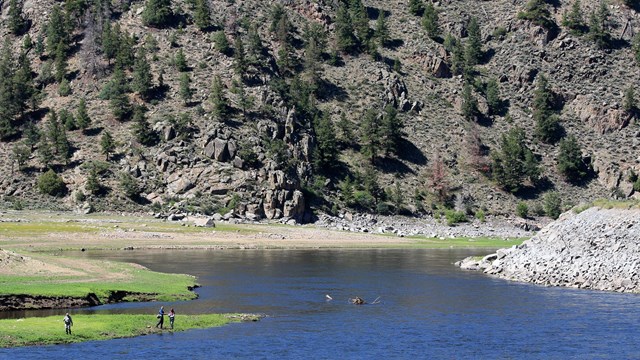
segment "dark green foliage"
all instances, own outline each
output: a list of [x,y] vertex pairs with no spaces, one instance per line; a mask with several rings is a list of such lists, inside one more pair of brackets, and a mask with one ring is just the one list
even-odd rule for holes
[[125,196],[129,198],[134,200],[138,198],[141,192],[141,190],[137,179],[131,175],[131,174],[124,172],[119,175],[119,183],[120,189]]
[[31,154],[31,148],[23,143],[16,143],[12,148],[11,158],[18,164],[18,169],[22,171],[25,169],[26,164],[27,164]]
[[544,195],[544,211],[547,216],[553,219],[557,219],[562,212],[562,200],[558,192],[550,192]]
[[120,121],[126,121],[131,114],[132,109],[130,100],[126,93],[128,89],[123,71],[119,68],[117,68],[110,83],[111,84],[110,93],[108,98],[110,101],[110,107],[113,115]]
[[221,53],[225,55],[229,55],[230,53],[230,45],[226,36],[224,32],[222,31],[218,31],[213,34],[213,40],[215,48]]
[[355,145],[355,138],[354,134],[353,125],[351,121],[346,116],[345,112],[341,112],[339,121],[337,125],[340,133],[340,138],[339,136],[340,141],[343,146],[348,147]]
[[389,40],[390,35],[389,34],[389,29],[385,18],[384,11],[380,11],[379,16],[376,22],[375,35],[381,47],[385,46]]
[[349,11],[354,30],[357,37],[360,43],[363,44],[367,43],[370,37],[370,33],[369,22],[368,14],[366,8],[361,0],[350,0]]
[[474,95],[473,96],[471,85],[467,82],[465,82],[462,95],[462,114],[465,119],[469,121],[476,121],[480,115],[480,111],[478,109],[478,102]]
[[610,42],[610,35],[603,26],[603,21],[596,12],[592,12],[590,16],[589,23],[589,27],[588,38],[595,43],[596,47],[603,49],[608,47]]
[[338,150],[336,140],[336,133],[332,122],[328,114],[325,113],[321,116],[317,117],[314,122],[317,143],[313,154],[314,164],[317,170],[324,172],[328,172],[337,165],[338,157]]
[[72,91],[70,85],[69,81],[66,79],[62,79],[61,83],[60,83],[58,91],[59,95],[65,97],[70,95]]
[[439,37],[441,33],[439,22],[438,12],[429,0],[424,8],[422,19],[422,26],[426,31],[428,35],[431,39],[435,39]]
[[82,98],[79,103],[76,115],[76,121],[78,128],[84,131],[85,130],[91,125],[91,119],[88,113],[86,105],[86,102],[84,98]]
[[[282,11],[277,18],[277,21],[275,29],[275,34],[278,41],[281,45],[287,44],[291,44],[292,38],[293,27],[289,20],[287,12],[281,7]],[[275,14],[274,19],[275,21]]]
[[101,138],[100,143],[101,153],[105,155],[107,162],[109,159],[109,155],[114,152],[116,146],[115,141],[109,131],[104,131]]
[[487,82],[485,92],[487,104],[488,106],[489,114],[494,115],[500,113],[502,110],[502,101],[500,97],[500,94],[498,82],[492,78]]
[[191,83],[191,79],[188,73],[182,73],[180,76],[179,90],[179,94],[185,104],[188,104],[189,102],[192,98],[193,94],[193,90],[190,85]]
[[558,141],[562,134],[562,129],[557,115],[553,109],[553,94],[550,89],[547,78],[543,75],[538,76],[538,84],[534,94],[533,107],[533,117],[536,122],[536,136],[542,141],[546,143],[554,143]]
[[66,51],[69,41],[70,30],[67,25],[63,11],[60,6],[56,4],[53,7],[46,28],[46,34],[47,38],[46,41],[47,49],[50,54],[56,53],[59,45],[61,45],[64,52]]
[[531,21],[535,24],[549,29],[556,27],[556,25],[551,16],[547,3],[543,0],[530,0],[525,7],[524,11],[518,13],[518,18],[527,20]]
[[247,36],[247,51],[249,62],[253,64],[258,64],[262,58],[263,47],[257,25],[255,23],[251,23],[248,29]]
[[529,208],[526,202],[522,201],[517,204],[516,211],[517,216],[518,216],[525,219],[528,217],[529,212]]
[[152,128],[146,117],[146,109],[141,106],[135,106],[133,113],[133,123],[132,130],[138,142],[146,146],[152,146],[158,142],[158,136],[156,132]]
[[138,93],[144,98],[148,98],[150,96],[153,85],[153,76],[151,72],[151,67],[149,63],[146,54],[146,50],[144,46],[140,46],[137,51],[136,58],[134,64],[132,87],[133,90]]
[[34,150],[33,149],[40,139],[41,135],[40,131],[34,123],[30,121],[25,126],[23,134],[24,141],[26,146],[28,146],[30,150]]
[[623,108],[626,113],[632,116],[634,116],[637,112],[637,101],[635,97],[635,94],[634,87],[632,86],[626,89],[625,88],[623,103]]
[[508,191],[514,193],[522,188],[524,180],[528,178],[534,185],[540,174],[538,163],[530,149],[526,145],[524,131],[516,127],[503,134],[500,142],[501,148],[499,152],[497,151],[492,153],[493,162],[492,166],[493,176],[494,180],[503,188]]
[[205,30],[211,26],[211,21],[210,10],[208,4],[208,0],[195,0],[195,7],[194,18],[196,26],[201,30]]
[[243,83],[234,79],[232,85],[231,92],[236,95],[236,102],[238,106],[242,113],[243,117],[246,117],[248,110],[253,106],[254,102],[254,98],[246,93],[245,88]]
[[480,28],[476,17],[472,17],[469,23],[467,28],[468,38],[466,42],[465,55],[465,62],[467,67],[472,67],[480,63],[483,57],[481,34]]
[[445,48],[451,55],[451,70],[454,75],[459,75],[463,73],[466,67],[465,64],[465,51],[463,46],[461,42],[456,38],[450,34],[447,34],[445,38],[444,43]]
[[468,221],[467,216],[464,212],[460,211],[456,211],[451,209],[446,209],[444,213],[447,221],[447,226],[452,226],[459,223]]
[[382,125],[380,129],[381,141],[386,155],[393,154],[399,154],[400,145],[404,134],[403,130],[404,126],[403,121],[398,118],[397,110],[391,105],[386,105],[382,121]]
[[121,35],[119,25],[112,27],[110,20],[105,20],[101,36],[101,40],[102,52],[110,64],[111,59],[115,59],[118,51],[119,43],[119,39]]
[[312,37],[305,45],[305,49],[304,66],[307,77],[315,93],[319,85],[321,74],[322,69],[321,62],[321,48],[319,48],[316,42],[316,39]]
[[63,109],[59,111],[59,115],[60,123],[63,124],[65,129],[69,131],[77,130],[77,125],[74,117],[72,113],[65,109]]
[[171,7],[171,0],[147,0],[145,4],[144,10],[142,14],[142,19],[144,24],[148,26],[157,27],[164,27],[169,25],[172,19],[173,15]]
[[246,55],[243,42],[242,37],[238,35],[235,39],[234,46],[234,62],[233,66],[236,74],[240,76],[244,76],[247,71],[248,65],[246,59]]
[[55,80],[60,84],[65,77],[67,72],[67,62],[64,43],[59,42],[57,48],[55,52],[55,57],[54,61],[56,73],[55,74]]
[[176,67],[176,69],[180,72],[185,72],[189,70],[189,68],[187,64],[186,57],[183,52],[182,49],[178,49],[178,50],[174,59],[174,63]]
[[8,23],[9,29],[14,35],[19,35],[23,33],[26,28],[27,23],[23,16],[22,10],[23,6],[22,1],[18,0],[10,0],[9,3],[9,14],[8,12],[9,19]]
[[583,159],[581,149],[575,137],[572,135],[560,141],[560,149],[558,157],[558,169],[568,182],[575,183],[579,182],[587,175],[587,169]]
[[228,111],[228,101],[224,93],[225,91],[220,76],[216,75],[213,80],[212,85],[209,101],[211,102],[213,115],[221,119],[225,117]]
[[344,53],[349,53],[355,50],[356,44],[356,40],[354,36],[354,30],[350,15],[347,8],[345,4],[340,4],[337,11],[335,27],[336,29],[336,45],[338,50]]
[[360,134],[361,144],[361,151],[364,156],[368,158],[371,163],[373,163],[382,147],[380,132],[381,125],[379,117],[373,109],[369,109],[365,113],[361,122]]
[[42,136],[38,145],[38,156],[40,161],[42,165],[46,168],[51,166],[51,162],[55,159],[50,145],[46,137]]
[[[424,3],[420,0],[409,0],[409,6],[408,4],[409,12],[413,15],[418,16],[422,16],[423,13],[425,9]],[[427,3],[430,4],[430,2]]]
[[49,169],[48,171],[40,176],[37,181],[37,185],[38,189],[41,193],[46,194],[52,196],[63,196],[66,192],[67,188],[62,178],[53,170]]
[[275,34],[278,28],[278,25],[283,17],[285,16],[286,12],[284,8],[281,3],[277,3],[272,6],[270,13],[270,25],[268,30]]
[[93,195],[97,195],[102,191],[102,187],[99,180],[97,171],[95,169],[91,169],[87,177],[85,185],[85,189],[89,194]]
[[584,21],[583,12],[582,12],[580,0],[575,0],[571,8],[571,10],[564,14],[562,24],[569,29],[571,33],[579,35],[583,33],[586,29],[586,25]]

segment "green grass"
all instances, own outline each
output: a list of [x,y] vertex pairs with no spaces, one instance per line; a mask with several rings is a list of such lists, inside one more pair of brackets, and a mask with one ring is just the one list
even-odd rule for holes
[[[140,299],[166,301],[194,299],[197,295],[187,288],[196,286],[196,280],[193,276],[181,274],[170,274],[156,272],[130,264],[81,259],[78,263],[78,267],[89,264],[99,267],[100,272],[85,272],[77,276],[53,276],[45,274],[41,275],[27,276],[4,275],[0,276],[0,294],[6,295],[13,294],[52,296],[77,297],[83,298],[92,293],[96,295],[101,301],[105,303],[112,291],[123,291],[133,293],[130,297],[124,299],[132,301]],[[112,278],[108,274],[125,275],[125,278]],[[46,261],[46,256],[39,255],[37,259]]]
[[[154,328],[157,320],[153,314],[144,315],[116,314],[72,315],[74,325],[72,329],[72,335],[66,335],[63,320],[63,315],[48,317],[38,317],[22,319],[10,319],[0,320],[0,348],[36,345],[59,344],[132,337],[156,333],[215,327],[248,318],[252,320],[257,320],[257,316],[211,314],[199,315],[176,315],[174,330],[162,330]],[[168,318],[165,316],[165,326],[169,325]]]
[[435,249],[442,248],[505,248],[522,244],[527,238],[514,238],[508,239],[484,237],[478,238],[450,238],[444,239],[416,237],[409,237],[416,240],[415,243],[416,247],[428,249],[429,248]]

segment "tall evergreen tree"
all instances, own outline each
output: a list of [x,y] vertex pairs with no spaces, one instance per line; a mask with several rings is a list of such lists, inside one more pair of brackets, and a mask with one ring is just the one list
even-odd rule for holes
[[476,121],[480,113],[478,109],[478,104],[477,100],[473,94],[470,84],[466,81],[463,89],[462,100],[462,114],[465,119],[469,121]]
[[438,13],[433,4],[429,1],[424,8],[422,19],[422,26],[426,31],[428,35],[431,39],[435,39],[440,36],[441,32],[439,24],[439,20]]
[[536,134],[540,140],[546,143],[555,143],[561,135],[561,128],[558,117],[553,110],[553,95],[549,87],[548,80],[543,74],[538,77],[538,84],[534,94],[533,107],[533,117],[536,122]]
[[576,139],[572,134],[560,142],[560,149],[558,157],[558,169],[564,176],[568,182],[575,183],[580,181],[587,174],[586,167],[583,161],[581,149]]
[[246,54],[245,53],[244,44],[241,36],[237,35],[235,39],[234,46],[234,69],[237,75],[241,76],[241,78],[246,74],[247,68]]
[[76,121],[78,128],[82,130],[83,132],[86,131],[91,124],[91,119],[88,113],[86,105],[86,102],[84,98],[82,98],[79,103],[77,110],[76,117]]
[[100,142],[101,153],[106,156],[106,161],[109,161],[109,156],[114,152],[116,145],[114,139],[111,134],[110,132],[105,130],[102,135]]
[[466,43],[465,56],[465,61],[467,66],[473,66],[479,64],[483,57],[482,46],[481,33],[477,18],[472,17],[469,23],[467,28],[468,38]]
[[50,54],[55,54],[60,43],[61,44],[65,52],[69,43],[69,33],[67,24],[66,24],[64,12],[60,6],[56,4],[53,7],[46,28],[47,42],[46,40],[47,49]]
[[173,13],[171,7],[171,0],[147,0],[145,4],[144,10],[142,14],[142,19],[144,24],[148,26],[157,27],[163,27],[168,26],[173,16]]
[[350,15],[346,6],[341,3],[338,8],[336,18],[336,46],[338,50],[344,53],[348,53],[353,51],[356,44],[356,40],[354,36],[354,30]]
[[133,81],[132,86],[133,90],[137,92],[144,98],[148,98],[150,94],[153,87],[153,77],[151,71],[151,67],[146,55],[146,50],[144,46],[140,46],[137,51],[136,57],[134,65],[133,76]]
[[110,19],[106,19],[103,23],[102,28],[102,32],[100,38],[101,40],[102,52],[110,65],[111,60],[115,59],[118,51],[118,47],[120,35],[119,25],[112,27]]
[[23,33],[27,24],[26,20],[24,19],[23,12],[23,6],[22,1],[18,0],[10,0],[9,3],[9,14],[8,12],[9,19],[8,23],[10,31],[15,35],[19,35]]
[[228,109],[228,102],[224,93],[224,87],[221,79],[219,75],[215,75],[213,80],[212,85],[209,101],[211,102],[213,115],[221,119],[222,119],[226,116]]
[[350,0],[349,9],[354,31],[359,41],[363,45],[367,43],[370,37],[369,19],[368,14],[366,8],[361,0]]
[[56,70],[55,76],[57,83],[61,83],[66,76],[67,70],[67,61],[65,49],[64,45],[61,40],[58,44],[55,54],[55,72]]
[[403,131],[404,125],[401,119],[398,118],[397,110],[390,104],[385,107],[385,108],[380,131],[382,144],[386,155],[392,154],[398,154],[403,135],[404,135]]
[[204,31],[211,26],[211,19],[209,6],[207,0],[195,0],[195,9],[194,18],[196,26],[201,30]]
[[179,92],[180,96],[184,102],[185,105],[188,104],[191,99],[193,95],[193,90],[191,87],[191,79],[189,75],[189,73],[183,73],[180,75]]
[[336,142],[336,136],[335,129],[329,115],[325,113],[321,116],[317,117],[315,122],[315,130],[317,141],[317,145],[314,151],[313,158],[314,156],[314,164],[319,171],[329,171],[337,166],[338,154],[338,150]]
[[247,50],[249,61],[253,64],[258,64],[262,56],[263,48],[262,41],[259,34],[257,25],[255,23],[251,23],[248,29],[247,34]]
[[420,0],[409,0],[409,12],[413,15],[418,16],[422,16],[425,9],[424,3]]
[[141,106],[135,106],[134,108],[132,122],[133,122],[132,129],[137,141],[146,146],[150,146],[155,144],[158,140],[158,136],[156,132],[152,128],[146,117],[146,109]]
[[385,47],[389,40],[389,29],[386,20],[384,10],[380,10],[378,18],[376,22],[375,35],[381,47]]
[[502,105],[502,101],[500,97],[499,87],[498,83],[495,78],[491,78],[487,83],[485,93],[489,114],[494,115],[500,112]]
[[535,183],[539,176],[540,172],[537,161],[530,149],[526,146],[524,132],[521,128],[515,127],[502,135],[500,143],[501,147],[500,151],[492,153],[493,162],[492,169],[494,180],[502,187],[506,190],[514,193],[522,188],[524,180],[528,178],[531,182]]
[[586,27],[584,20],[583,13],[581,8],[581,4],[580,0],[575,0],[569,12],[564,14],[562,24],[569,29],[571,33],[576,34],[582,34]]
[[365,113],[362,120],[360,130],[361,150],[364,156],[372,163],[374,162],[382,146],[380,132],[381,125],[377,113],[372,109],[368,109]]

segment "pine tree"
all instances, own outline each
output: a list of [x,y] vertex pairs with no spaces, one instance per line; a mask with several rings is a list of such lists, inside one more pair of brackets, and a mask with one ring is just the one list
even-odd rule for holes
[[102,52],[110,65],[112,59],[115,59],[118,51],[118,47],[120,35],[119,27],[116,23],[116,26],[112,28],[110,20],[106,19],[104,22],[102,28],[101,38]]
[[131,35],[126,32],[122,32],[119,40],[115,63],[116,67],[129,70],[134,66],[135,60],[135,54],[134,49],[136,45],[136,39]]
[[589,23],[589,27],[588,38],[595,43],[596,47],[603,49],[608,47],[610,42],[610,35],[606,29],[605,30],[605,25],[607,17],[603,16],[607,13],[601,10],[600,12],[592,12],[590,18]]
[[41,132],[38,128],[33,122],[29,121],[26,125],[23,134],[25,145],[29,147],[30,150],[33,150],[40,140],[41,136]]
[[9,30],[15,35],[21,35],[26,27],[27,23],[23,16],[22,9],[23,11],[23,6],[22,1],[18,0],[9,0],[9,14],[8,12],[9,19],[8,26],[9,24]]
[[340,115],[340,120],[337,125],[337,126],[340,131],[340,141],[344,146],[348,147],[352,146],[355,142],[354,140],[355,138],[353,130],[353,125],[351,121],[347,117],[344,111]]
[[385,108],[380,131],[382,146],[387,156],[390,154],[398,154],[403,135],[403,129],[404,125],[401,119],[398,118],[397,110],[393,106],[389,104]]
[[55,77],[57,82],[60,83],[65,78],[67,71],[67,62],[64,43],[59,42],[55,54],[55,65],[56,73]]
[[386,21],[385,17],[384,10],[380,10],[378,18],[376,22],[375,35],[378,40],[381,47],[385,47],[389,40],[389,30]]
[[246,94],[245,88],[243,83],[234,79],[232,83],[232,91],[236,96],[237,102],[236,102],[243,115],[243,118],[246,118],[247,111],[253,106],[253,97]]
[[354,37],[354,30],[350,16],[347,8],[344,4],[340,4],[337,11],[335,29],[336,27],[336,46],[338,50],[344,53],[349,53],[353,51],[356,44],[356,40]]
[[226,116],[228,107],[228,103],[224,93],[224,88],[220,76],[216,75],[213,80],[212,85],[210,96],[209,100],[210,100],[212,107],[212,111],[213,115],[221,119]]
[[632,86],[624,90],[623,108],[626,113],[634,117],[637,112],[637,100],[636,102],[634,87]]
[[319,171],[327,172],[336,167],[338,158],[338,150],[336,142],[336,135],[334,127],[329,115],[326,113],[314,120],[317,145],[313,152],[314,164]]
[[46,31],[47,39],[46,43],[48,52],[52,54],[56,53],[59,45],[61,44],[65,52],[69,42],[69,37],[68,26],[66,25],[64,13],[59,5],[54,5],[52,9],[50,17],[46,27]]
[[211,25],[211,20],[210,11],[207,0],[195,0],[195,9],[194,18],[196,26],[202,31],[206,31]]
[[543,75],[538,76],[538,84],[534,94],[533,107],[533,117],[536,122],[536,134],[540,140],[546,143],[555,143],[559,138],[561,134],[561,128],[558,117],[553,110],[553,95],[549,87],[547,78]]
[[365,44],[368,42],[370,35],[369,21],[368,14],[366,8],[361,0],[350,0],[349,9],[353,26],[353,28],[358,39],[361,44]]
[[425,11],[425,7],[422,1],[423,0],[409,0],[409,12],[413,15],[418,16],[422,16],[424,11]]
[[575,0],[572,6],[570,11],[563,16],[563,25],[569,29],[571,33],[578,35],[583,33],[586,27],[582,11],[581,6],[580,0]]
[[106,156],[106,161],[109,161],[109,155],[114,152],[115,148],[115,142],[110,132],[105,130],[101,138],[100,143],[101,153]]
[[245,53],[244,44],[240,35],[237,35],[234,44],[234,69],[236,74],[242,78],[245,74],[247,70],[246,54]]
[[62,128],[57,115],[56,111],[52,109],[49,113],[49,117],[48,117],[46,137],[49,143],[53,145],[53,150],[56,155],[60,154],[59,153],[59,145],[62,141]]
[[54,158],[50,143],[46,137],[42,136],[38,145],[38,157],[43,168],[47,168],[51,167],[51,164]]
[[116,68],[112,80],[112,93],[110,97],[110,106],[112,113],[118,121],[123,121],[127,120],[131,113],[131,104],[126,92],[127,92],[127,85],[123,70],[119,68]]
[[439,19],[437,11],[431,2],[427,2],[427,4],[424,8],[422,19],[422,27],[426,30],[427,34],[431,39],[435,39],[439,37],[441,33],[439,25]]
[[133,113],[133,124],[132,129],[137,141],[146,146],[150,146],[155,144],[158,140],[158,136],[156,132],[152,129],[147,119],[145,114],[146,110],[141,106],[135,106]]
[[247,46],[249,61],[254,64],[258,64],[262,56],[263,48],[262,41],[259,34],[257,25],[255,23],[251,23],[248,30],[247,34],[248,42]]
[[524,131],[520,128],[516,127],[511,129],[501,137],[501,148],[499,152],[492,153],[493,163],[492,168],[493,178],[502,188],[513,193],[519,191],[523,185],[524,179],[528,178],[531,182],[535,183],[539,176],[540,172],[537,160],[531,151],[526,145]]
[[179,94],[182,99],[183,100],[185,105],[187,105],[191,99],[193,95],[193,90],[190,86],[191,82],[191,79],[188,73],[182,73],[180,76]]
[[82,130],[83,132],[86,131],[91,124],[91,119],[88,113],[86,105],[86,102],[84,98],[82,98],[79,103],[76,115],[76,121],[78,128]]
[[576,139],[572,134],[560,142],[560,149],[558,157],[558,169],[564,176],[568,182],[575,183],[580,181],[587,174],[586,167],[583,161],[582,152]]
[[93,195],[97,195],[101,192],[102,188],[99,181],[97,171],[93,167],[89,172],[88,176],[87,177],[85,185],[85,189],[89,194]]
[[[12,95],[15,108],[18,114],[23,114],[29,104],[33,105],[36,103],[37,91],[34,84],[31,66],[31,62],[25,51],[22,49],[18,58],[17,68],[14,73],[12,79],[13,95]],[[34,105],[31,109],[35,109]]]
[[146,56],[146,49],[141,45],[138,49],[134,65],[133,76],[133,81],[132,86],[133,90],[137,92],[144,98],[148,98],[150,94],[153,87],[153,80],[151,71],[151,67]]
[[462,100],[462,106],[461,110],[464,118],[469,121],[476,121],[480,113],[478,109],[478,103],[472,92],[471,85],[466,81],[463,89]]
[[59,116],[60,122],[64,127],[66,130],[71,131],[77,130],[77,126],[75,118],[72,113],[65,109],[61,109],[59,112]]
[[145,4],[144,10],[142,14],[142,19],[144,24],[148,26],[157,27],[161,28],[167,26],[171,22],[173,15],[171,7],[171,0],[147,0]]
[[361,144],[361,150],[364,156],[368,158],[371,163],[374,162],[381,148],[380,129],[379,117],[373,109],[369,109],[364,115],[361,124],[360,134]]
[[11,43],[8,37],[5,40],[0,56],[0,139],[8,139],[17,134],[17,130],[13,123],[14,119],[19,112],[19,108],[15,98],[14,85],[12,78],[12,74],[14,67],[14,63],[11,50]]
[[321,49],[317,46],[315,38],[311,38],[306,44],[305,49],[304,67],[310,84],[314,91],[318,88],[321,76],[320,74],[322,69],[321,62]]
[[518,18],[532,21],[535,24],[546,28],[551,29],[557,26],[551,17],[551,14],[545,1],[546,0],[529,0],[526,6],[524,11],[518,13]]
[[502,100],[500,99],[499,86],[497,80],[493,78],[487,82],[486,87],[485,94],[489,112],[489,114],[493,115],[498,114],[501,110],[502,104]]
[[174,63],[178,71],[183,72],[188,71],[189,68],[187,64],[186,58],[182,49],[179,49],[175,56]]
[[222,31],[218,31],[213,34],[213,40],[215,48],[221,53],[225,55],[229,55],[230,51],[230,48],[228,40],[224,32]]
[[483,57],[481,35],[480,28],[477,19],[474,17],[472,17],[468,25],[467,31],[468,33],[468,38],[466,43],[465,56],[465,61],[467,66],[473,66],[479,64]]

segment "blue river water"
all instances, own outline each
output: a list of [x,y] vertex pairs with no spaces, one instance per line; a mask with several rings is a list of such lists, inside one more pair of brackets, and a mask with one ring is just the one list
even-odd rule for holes
[[[259,322],[234,324],[219,328],[152,335],[129,339],[121,339],[66,345],[0,349],[1,359],[159,359],[447,359],[640,359],[640,295],[607,293],[563,288],[550,288],[495,279],[479,273],[461,271],[452,263],[466,256],[486,253],[487,250],[272,250],[159,251],[80,252],[79,256],[135,262],[157,271],[188,273],[199,277],[199,299],[190,302],[117,304],[73,311],[77,313],[110,312],[147,313],[152,317],[160,305],[176,308],[176,327],[180,327],[180,314],[223,312],[261,313],[268,316]],[[358,295],[371,303],[378,297],[378,303],[361,306],[351,305],[347,299]],[[58,310],[11,314],[14,316],[38,316],[65,313]]]

